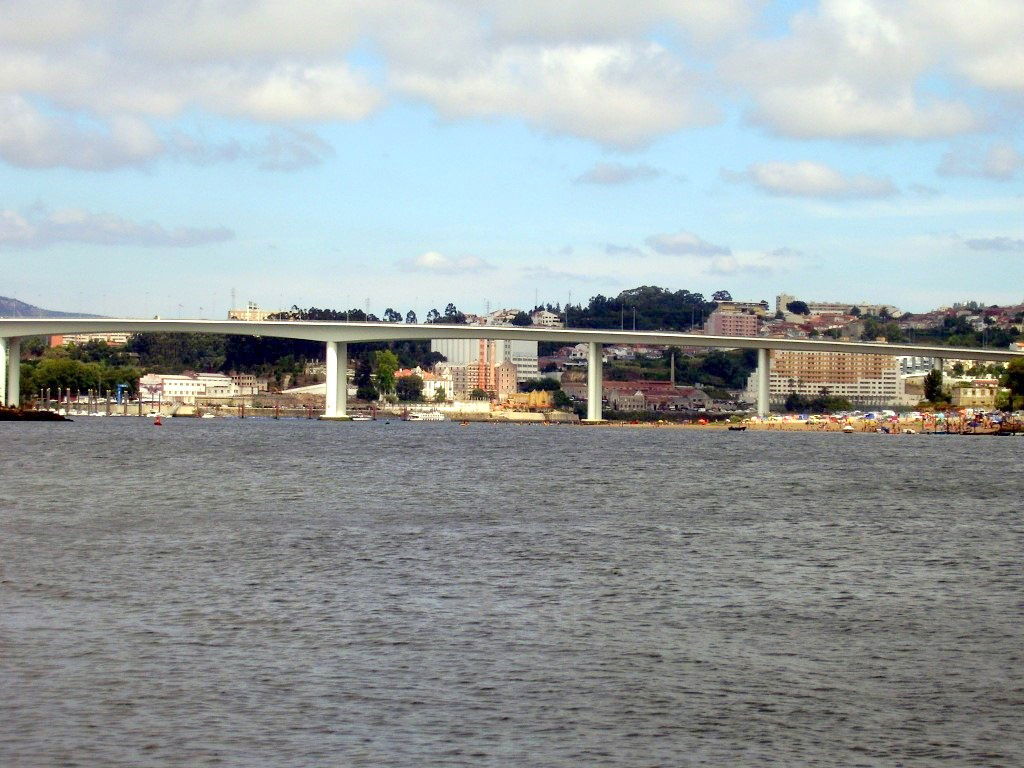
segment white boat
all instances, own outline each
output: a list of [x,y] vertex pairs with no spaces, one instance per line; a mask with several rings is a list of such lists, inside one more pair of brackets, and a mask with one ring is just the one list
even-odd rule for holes
[[438,411],[429,411],[425,412],[410,412],[406,420],[413,421],[444,421],[445,417],[444,414]]
[[372,417],[364,414],[360,414],[356,415],[352,415],[351,418],[352,421],[368,421],[372,420]]
[[209,413],[206,413],[202,414],[201,418],[206,419],[212,419],[217,418],[215,414]]

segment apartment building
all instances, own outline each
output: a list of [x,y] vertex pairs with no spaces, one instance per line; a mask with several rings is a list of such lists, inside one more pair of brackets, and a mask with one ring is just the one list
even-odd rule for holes
[[[899,364],[895,356],[827,352],[801,352],[772,350],[769,384],[769,400],[774,404],[782,404],[788,395],[795,394],[814,397],[826,388],[831,395],[845,397],[857,406],[876,406],[900,404],[904,393]],[[748,383],[748,390],[756,386],[755,374]]]

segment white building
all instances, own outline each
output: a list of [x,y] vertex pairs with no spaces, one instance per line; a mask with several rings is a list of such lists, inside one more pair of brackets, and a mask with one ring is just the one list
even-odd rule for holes
[[440,363],[433,373],[424,371],[419,365],[412,369],[402,369],[396,372],[396,379],[414,375],[419,377],[423,384],[421,395],[423,400],[433,402],[439,391],[443,392],[444,399],[449,401],[455,398],[455,385],[451,367]]
[[58,335],[50,336],[50,346],[55,347],[67,344],[82,345],[95,341],[98,342],[103,342],[111,346],[121,346],[126,345],[133,334],[126,332],[93,332],[89,333]]
[[240,394],[239,388],[229,376],[217,373],[194,373],[181,375],[147,374],[139,379],[139,387],[140,397],[144,400],[158,400],[190,404],[194,404],[197,398],[214,397],[232,397]]
[[564,324],[559,314],[545,310],[536,310],[531,315],[531,321],[536,326],[555,328],[561,328]]
[[273,314],[278,314],[278,310],[266,310],[262,309],[254,302],[250,301],[245,308],[233,308],[228,311],[228,319],[252,322],[260,322],[268,320]]

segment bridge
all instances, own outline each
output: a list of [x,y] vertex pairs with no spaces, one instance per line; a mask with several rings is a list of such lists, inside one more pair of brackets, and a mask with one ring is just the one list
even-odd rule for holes
[[20,404],[20,339],[30,336],[110,332],[175,332],[276,337],[324,342],[326,346],[326,403],[323,419],[347,420],[347,389],[348,343],[408,340],[455,339],[523,340],[588,344],[587,421],[602,420],[602,344],[634,344],[758,350],[757,411],[761,417],[768,414],[770,350],[898,355],[1008,363],[1024,356],[1024,352],[975,348],[803,339],[715,336],[659,331],[628,331],[498,326],[348,322],[200,320],[62,319],[0,319],[0,372],[0,403],[15,406]]

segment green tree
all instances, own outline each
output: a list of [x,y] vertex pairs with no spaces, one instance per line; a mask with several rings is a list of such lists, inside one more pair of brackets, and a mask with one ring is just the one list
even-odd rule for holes
[[1024,358],[1016,358],[1006,365],[1005,372],[1002,378],[1002,384],[1010,389],[1010,395],[1011,407],[1021,407],[1024,403]]
[[454,304],[453,302],[446,305],[444,316],[443,314],[439,322],[447,324],[466,324],[466,317],[464,313],[460,312]]
[[857,306],[853,306],[849,311],[849,315],[856,317],[860,317],[862,313],[861,309]]
[[376,376],[377,389],[384,394],[394,393],[396,384],[395,373],[399,367],[399,361],[395,353],[388,349],[379,350],[374,353],[374,369]]
[[944,399],[942,390],[943,378],[942,370],[934,369],[925,376],[923,384],[924,388],[925,399],[933,403],[941,402]]
[[405,320],[406,324],[417,324],[417,315],[413,310],[409,310],[406,315]]
[[806,398],[796,393],[790,393],[787,397],[784,403],[784,407],[787,412],[801,412],[807,409],[808,402]]
[[356,397],[360,399],[371,402],[375,401],[379,399],[379,391],[371,384],[365,384],[357,387]]
[[510,321],[512,325],[524,327],[533,325],[532,320],[528,314],[523,311],[519,311]]
[[422,400],[423,380],[420,376],[414,375],[409,375],[398,379],[396,385],[396,393],[400,401],[411,402],[416,402]]
[[797,300],[786,303],[786,308],[791,314],[805,315],[809,315],[810,311],[806,302]]
[[571,399],[564,390],[560,388],[552,392],[553,404],[556,408],[566,408],[572,405]]
[[447,393],[443,387],[438,387],[436,390],[433,398],[435,403],[444,403],[447,399]]
[[402,316],[397,311],[390,307],[387,307],[384,313],[384,321],[390,323],[397,323],[402,321]]
[[470,394],[470,399],[475,400],[485,400],[489,399],[489,395],[485,390],[478,388],[474,388]]

